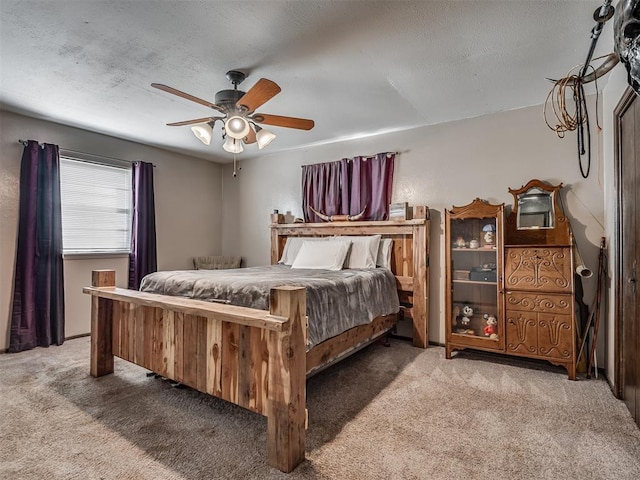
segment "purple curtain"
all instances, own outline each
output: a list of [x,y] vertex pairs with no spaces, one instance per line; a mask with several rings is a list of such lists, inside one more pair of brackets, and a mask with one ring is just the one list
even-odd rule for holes
[[132,184],[133,204],[133,213],[131,247],[129,262],[129,275],[128,288],[138,290],[143,277],[147,274],[157,270],[156,235],[153,178],[153,164],[145,162],[136,162],[133,166]]
[[37,141],[29,140],[23,151],[20,176],[19,222],[11,321],[9,352],[17,352],[34,348],[38,346],[47,347],[52,344],[62,345],[64,341],[64,282],[62,252],[62,235],[59,156],[58,145],[46,144],[40,146]]
[[371,220],[388,220],[389,206],[391,202],[395,154],[391,153],[380,153],[372,157],[354,157],[350,165],[351,172],[349,176],[350,184],[350,200],[348,214],[355,215],[359,213],[366,207],[364,219]]
[[303,213],[305,222],[321,222],[322,220],[314,213],[309,209],[309,205],[317,211],[329,215],[349,213],[342,208],[342,204],[345,210],[348,204],[343,202],[343,192],[341,186],[344,180],[342,175],[347,171],[344,167],[345,161],[339,161],[302,166]]
[[364,220],[387,220],[389,207],[391,201],[395,153],[380,153],[371,157],[365,157],[359,156],[352,159],[343,159],[339,161],[303,166],[302,182],[303,200],[303,214],[306,222],[318,222],[322,220],[307,208],[311,206],[316,210],[328,215],[341,214],[357,215],[366,207]]

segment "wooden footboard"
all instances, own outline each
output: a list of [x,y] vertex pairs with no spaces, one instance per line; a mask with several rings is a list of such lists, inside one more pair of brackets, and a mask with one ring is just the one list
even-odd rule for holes
[[266,416],[268,427],[268,463],[284,472],[292,471],[305,458],[306,392],[306,293],[303,287],[280,287],[270,290],[270,311],[266,311],[116,288],[114,270],[93,271],[92,286],[82,290],[91,296],[91,376],[98,377],[114,372],[114,355],[166,377]]
[[[97,377],[112,373],[116,356],[205,393],[221,398],[266,416],[268,428],[268,464],[285,472],[291,472],[305,458],[306,398],[306,377],[358,350],[389,331],[399,318],[397,314],[378,317],[368,324],[355,327],[315,346],[307,352],[306,291],[303,287],[278,287],[270,291],[269,311],[117,288],[113,269],[93,271],[92,286],[82,290],[92,296],[91,319],[91,375]],[[271,223],[272,263],[277,263],[288,236],[379,235],[392,240],[391,269],[396,278],[402,316],[413,319],[413,345],[425,348],[428,342],[428,208],[414,206],[414,219],[398,222],[342,222],[331,224],[283,224],[282,215],[275,215]]]

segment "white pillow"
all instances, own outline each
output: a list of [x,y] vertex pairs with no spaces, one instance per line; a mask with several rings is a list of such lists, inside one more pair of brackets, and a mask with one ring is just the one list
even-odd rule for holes
[[380,240],[379,248],[377,255],[376,266],[391,270],[391,257],[393,242],[392,238],[385,238]]
[[282,256],[278,263],[286,265],[292,265],[302,245],[306,241],[325,241],[329,237],[288,237],[284,246]]
[[304,241],[291,267],[293,269],[315,269],[338,270],[342,269],[348,252],[352,242],[332,240],[322,241],[323,242],[313,241]]
[[369,236],[345,236],[333,237],[339,240],[345,241],[349,241],[352,243],[350,251],[345,264],[345,268],[352,269],[375,268],[381,236],[382,235],[373,235]]

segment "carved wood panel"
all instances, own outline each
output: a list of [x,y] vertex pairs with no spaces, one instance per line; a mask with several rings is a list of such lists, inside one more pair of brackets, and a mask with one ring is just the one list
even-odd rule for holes
[[571,359],[574,351],[573,332],[570,315],[558,315],[538,313],[538,351],[541,356],[565,359]]
[[567,314],[570,315],[573,302],[572,295],[553,294],[532,292],[507,292],[506,299],[507,308],[515,310],[534,311],[538,312]]
[[538,350],[537,325],[535,313],[507,310],[506,321],[506,347],[507,353],[515,353],[529,356],[537,354]]
[[571,320],[571,315],[562,315],[512,310],[508,310],[506,320],[506,343],[507,353],[523,355],[532,357],[568,360],[572,359],[574,350],[574,335]]
[[507,289],[512,288],[523,290],[562,292],[571,292],[572,283],[571,258],[570,248],[555,247],[531,248],[526,248],[507,248],[505,266],[505,285]]

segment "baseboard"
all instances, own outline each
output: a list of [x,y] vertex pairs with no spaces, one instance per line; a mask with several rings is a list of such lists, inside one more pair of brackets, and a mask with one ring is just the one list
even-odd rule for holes
[[[85,337],[90,336],[90,333],[86,333],[82,334],[65,337],[65,341],[71,340],[73,339]],[[0,350],[0,354],[5,354],[9,353],[9,349],[8,348]]]
[[90,333],[86,333],[82,334],[65,337],[65,341],[74,339],[79,338],[90,336]]

